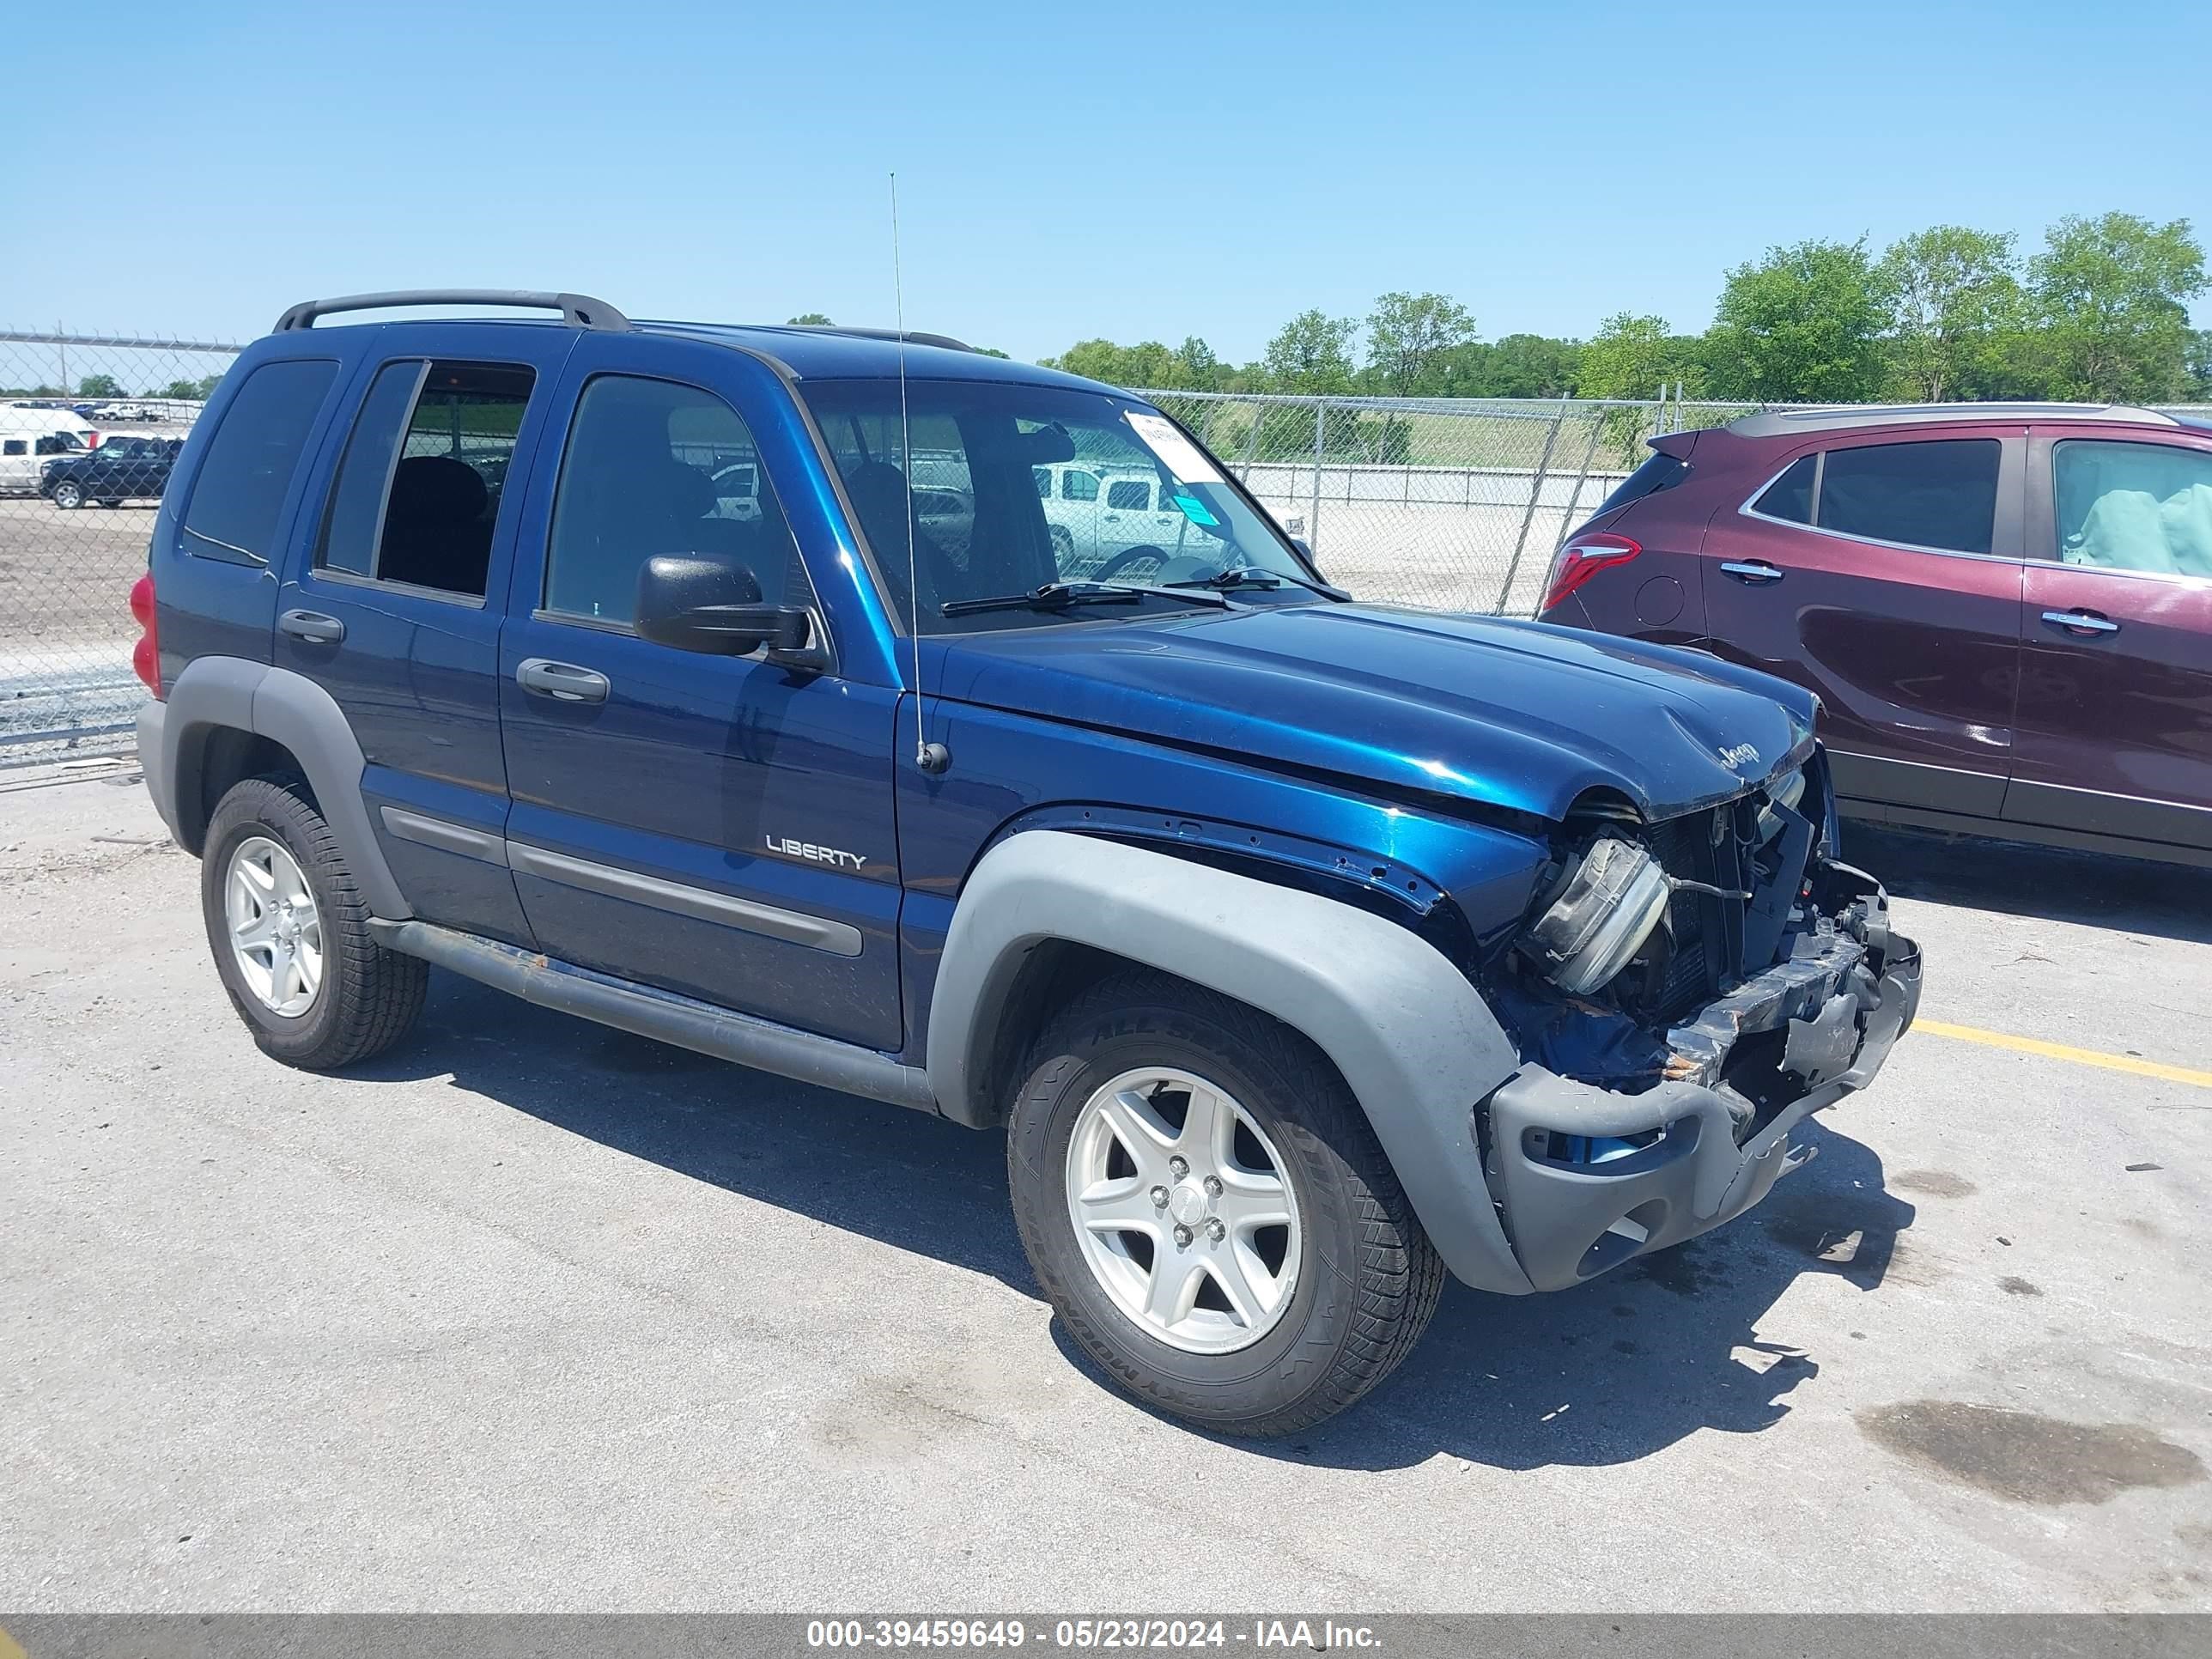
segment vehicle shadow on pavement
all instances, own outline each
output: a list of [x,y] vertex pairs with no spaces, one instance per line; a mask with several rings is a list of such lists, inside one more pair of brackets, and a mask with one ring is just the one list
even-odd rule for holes
[[1825,1350],[1863,1338],[1820,1313],[1774,1316],[1775,1304],[1803,1273],[1836,1275],[1866,1294],[1913,1279],[1917,1269],[1902,1237],[1916,1220],[1916,1206],[1885,1191],[1881,1159],[1867,1146],[1816,1121],[1799,1139],[1819,1148],[1817,1158],[1737,1222],[1566,1292],[1517,1297],[1484,1294],[1450,1282],[1428,1336],[1399,1371],[1363,1406],[1288,1442],[1249,1443],[1256,1450],[1329,1467],[1376,1469],[1408,1466],[1443,1454],[1503,1470],[1633,1462],[1702,1430],[1755,1434],[1788,1415],[1791,1394],[1819,1376]]
[[[1803,1137],[1820,1156],[1737,1223],[1568,1292],[1520,1298],[1479,1293],[1451,1282],[1428,1335],[1403,1368],[1366,1402],[1302,1437],[1231,1443],[1256,1455],[1348,1468],[1403,1468],[1445,1454],[1504,1469],[1633,1462],[1702,1429],[1755,1433],[1787,1415],[1790,1392],[1819,1375],[1822,1346],[1853,1340],[1832,1326],[1769,1321],[1775,1303],[1803,1273],[1835,1274],[1866,1293],[1916,1272],[1902,1236],[1915,1220],[1915,1207],[1885,1191],[1881,1160],[1864,1145],[1816,1122]],[[360,1076],[452,1077],[457,1085],[616,1151],[834,1227],[992,1277],[1027,1296],[1039,1296],[1010,1215],[1001,1135],[974,1133],[913,1112],[777,1079],[523,1004],[452,975],[436,974],[416,1042],[359,1072]],[[1054,1322],[1054,1339],[1071,1363],[1107,1386]]]
[[453,1078],[456,1085],[629,1156],[859,1235],[992,1276],[1029,1296],[1037,1295],[1008,1206],[1003,1137],[968,1130],[922,1114],[782,1079],[532,1006],[453,975],[433,971],[428,1002],[414,1036],[398,1050],[349,1073],[365,1078]]
[[2197,943],[2212,943],[2212,869],[2013,844],[1971,837],[1948,837],[1850,823],[1844,830],[1844,859],[1875,876],[1893,896],[1970,908],[2120,930]]

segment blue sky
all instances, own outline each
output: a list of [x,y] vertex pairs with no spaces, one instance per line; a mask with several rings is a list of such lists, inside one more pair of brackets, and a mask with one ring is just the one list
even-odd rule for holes
[[250,338],[291,301],[319,294],[440,283],[580,288],[636,314],[766,321],[818,309],[845,323],[890,320],[886,173],[900,173],[908,322],[1036,357],[1090,335],[1175,341],[1193,331],[1240,362],[1301,307],[1358,315],[1383,289],[1443,290],[1472,308],[1486,338],[1521,330],[1583,336],[1616,309],[1656,310],[1685,330],[1704,326],[1726,267],[1805,235],[1890,237],[1939,221],[2017,231],[2029,246],[2059,214],[2118,209],[2212,228],[2212,7],[2203,0],[1738,5],[1180,4],[703,4],[689,0],[340,7],[109,0],[59,29],[71,52],[21,53],[1,97],[0,325]]

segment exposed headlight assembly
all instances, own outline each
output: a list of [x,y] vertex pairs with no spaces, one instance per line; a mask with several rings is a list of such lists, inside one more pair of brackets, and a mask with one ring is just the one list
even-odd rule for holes
[[1638,951],[1666,911],[1672,885],[1656,859],[1644,847],[1609,834],[1596,838],[1570,871],[1553,899],[1530,928],[1523,942],[1556,985],[1571,994],[1587,995],[1610,982]]

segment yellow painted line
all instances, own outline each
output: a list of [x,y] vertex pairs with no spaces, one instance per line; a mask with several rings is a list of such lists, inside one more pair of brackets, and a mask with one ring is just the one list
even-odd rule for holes
[[2079,1048],[2051,1042],[1923,1018],[1916,1020],[1912,1030],[1950,1039],[2020,1052],[2163,1080],[2212,1088],[2212,1073],[2128,1055]]
[[25,1650],[11,1638],[4,1629],[0,1629],[0,1659],[28,1659]]

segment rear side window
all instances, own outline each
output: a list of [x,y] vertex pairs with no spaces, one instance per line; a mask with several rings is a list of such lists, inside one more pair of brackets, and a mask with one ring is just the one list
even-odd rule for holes
[[1790,522],[1810,525],[1813,520],[1813,503],[1819,456],[1808,454],[1795,462],[1756,500],[1753,510],[1765,516]]
[[331,360],[295,360],[265,363],[252,373],[230,404],[200,465],[181,528],[188,552],[228,562],[261,565],[269,562],[281,510],[314,421],[337,371]]
[[1632,502],[1678,484],[1690,472],[1689,464],[1663,453],[1655,453],[1603,500],[1597,510],[1601,514]]
[[1991,550],[2001,446],[1994,438],[1866,446],[1826,452],[1813,520],[1817,527],[1845,536],[1938,550],[1985,554]]
[[363,402],[332,489],[316,561],[319,568],[475,599],[484,598],[489,555],[506,478],[534,380],[532,370],[513,365],[403,360],[381,368]]
[[1070,469],[1061,474],[1061,495],[1063,499],[1083,501],[1095,501],[1097,495],[1099,481],[1094,474],[1078,469]]

